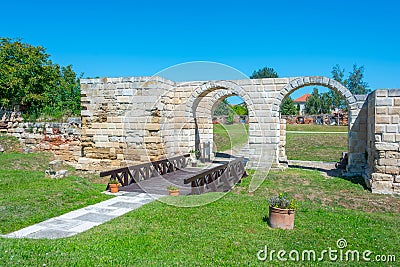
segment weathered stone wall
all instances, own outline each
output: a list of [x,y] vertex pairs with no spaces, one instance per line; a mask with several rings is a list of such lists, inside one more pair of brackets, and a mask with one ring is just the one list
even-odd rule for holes
[[368,143],[367,147],[368,163],[369,167],[365,173],[366,181],[371,188],[372,192],[377,193],[400,193],[400,117],[400,89],[393,89],[389,90],[377,90],[371,93],[368,97]]
[[[82,121],[83,125],[82,144],[84,157],[78,160],[84,169],[94,169],[120,166],[188,152],[193,149],[197,149],[201,143],[212,141],[212,118],[211,113],[215,104],[222,98],[231,95],[239,95],[245,102],[249,110],[249,136],[250,158],[249,167],[254,168],[267,168],[271,165],[280,166],[279,159],[284,157],[279,150],[281,134],[280,104],[284,97],[300,87],[311,85],[324,85],[338,92],[346,98],[350,109],[349,120],[353,132],[362,131],[362,126],[356,119],[360,110],[360,105],[347,89],[335,81],[324,77],[305,77],[224,81],[173,82],[159,77],[133,77],[125,78],[82,79]],[[360,172],[364,166],[363,158],[366,141],[355,134],[351,137],[350,156],[350,167],[353,172]]]
[[156,159],[165,155],[163,138],[160,134],[161,114],[165,104],[160,100],[163,93],[168,91],[173,83],[159,77],[132,77],[124,78],[81,79],[82,105],[82,148],[84,157],[80,158],[78,162],[78,168],[98,171],[106,168],[123,166]]
[[[158,77],[144,77],[85,79],[81,80],[82,96],[82,157],[77,161],[82,169],[100,170],[148,161],[185,153],[198,148],[202,142],[212,142],[212,112],[219,100],[231,95],[239,95],[245,102],[249,111],[249,168],[262,169],[273,167],[286,167],[284,119],[280,117],[280,106],[283,99],[292,92],[304,86],[315,85],[325,86],[341,94],[346,100],[349,112],[348,117],[349,137],[348,150],[349,154],[348,175],[368,174],[368,181],[375,192],[387,192],[389,175],[392,185],[400,180],[398,171],[399,163],[398,90],[390,91],[377,91],[366,100],[366,96],[354,96],[341,84],[327,77],[305,77],[219,81],[174,82]],[[385,190],[376,190],[380,183]]]
[[64,160],[72,164],[76,163],[78,158],[81,157],[80,141],[81,137],[81,122],[80,118],[69,118],[66,123],[44,122],[38,122],[34,123],[28,122],[23,122],[23,119],[15,113],[2,113],[0,122],[1,126],[0,133],[6,134],[15,137],[19,139],[25,152],[32,152],[41,151],[52,152],[58,160],[59,159]]

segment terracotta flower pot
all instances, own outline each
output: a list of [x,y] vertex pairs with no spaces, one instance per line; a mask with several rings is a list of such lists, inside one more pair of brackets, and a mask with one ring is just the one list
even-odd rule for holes
[[291,209],[282,209],[269,206],[269,223],[270,227],[274,228],[289,229],[293,229],[294,227],[294,222],[295,210]]
[[117,193],[119,188],[119,184],[109,184],[111,194],[112,193]]
[[167,190],[169,191],[169,195],[172,196],[178,196],[179,194],[179,189],[175,190]]

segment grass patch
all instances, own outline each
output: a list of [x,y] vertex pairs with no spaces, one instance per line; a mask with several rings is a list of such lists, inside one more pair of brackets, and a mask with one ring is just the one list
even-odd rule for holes
[[342,152],[348,151],[348,138],[347,134],[306,134],[286,133],[286,153],[289,160],[321,161],[330,162],[334,162],[339,161]]
[[224,124],[213,124],[213,131],[214,137],[213,137],[215,145],[216,145],[217,151],[225,151],[230,149],[234,147],[240,147],[248,142],[248,125],[242,124],[222,125]]
[[[348,245],[346,249],[363,251],[369,249],[375,254],[392,254],[399,255],[400,236],[395,234],[400,226],[399,213],[400,201],[399,197],[372,194],[364,190],[357,180],[347,180],[339,178],[324,178],[319,172],[290,169],[283,173],[271,173],[268,178],[254,194],[247,193],[248,177],[236,189],[217,201],[204,206],[193,208],[179,208],[158,202],[153,202],[125,215],[73,237],[55,240],[3,239],[0,243],[0,265],[5,266],[15,265],[24,266],[53,266],[57,265],[74,266],[289,266],[298,266],[299,262],[257,261],[256,253],[267,245],[269,249],[289,251],[295,249],[299,251],[313,249],[320,252],[330,247],[336,249],[336,241],[340,238],[346,238]],[[272,229],[261,219],[268,214],[267,198],[279,192],[287,192],[299,201],[299,207],[296,212],[295,229],[291,231]],[[361,262],[331,262],[326,257],[324,262],[317,262],[322,266],[342,265],[351,266],[359,266]],[[197,196],[180,196],[188,201]],[[374,262],[372,266],[380,266],[379,262]],[[304,262],[305,265],[313,265],[313,262]]]
[[4,153],[0,157],[0,234],[8,233],[65,213],[69,211],[102,201],[110,197],[99,193],[105,189],[104,185],[90,183],[85,179],[76,176],[72,176],[62,179],[50,179],[44,177],[44,172],[48,166],[48,162],[52,159],[52,155],[45,153],[19,154],[20,153]]
[[0,134],[0,144],[4,149],[5,152],[19,152],[22,150],[22,146],[18,139],[18,138],[4,134]]
[[348,126],[336,126],[326,125],[306,124],[287,124],[286,126],[286,130],[289,131],[302,131],[321,132],[348,132]]

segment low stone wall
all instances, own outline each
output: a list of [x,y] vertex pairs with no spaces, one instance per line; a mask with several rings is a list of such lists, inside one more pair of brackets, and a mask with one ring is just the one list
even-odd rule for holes
[[63,160],[73,164],[77,163],[78,158],[81,156],[81,147],[80,143],[81,135],[81,118],[69,118],[66,123],[44,122],[37,122],[33,123],[24,121],[18,113],[12,112],[7,113],[3,112],[0,123],[0,133],[6,134],[18,138],[22,145],[25,152],[45,151],[53,153],[57,159]]

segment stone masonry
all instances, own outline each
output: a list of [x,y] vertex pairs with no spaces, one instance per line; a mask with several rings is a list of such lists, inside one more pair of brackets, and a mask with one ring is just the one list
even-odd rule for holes
[[[212,112],[218,102],[231,95],[240,96],[245,102],[249,111],[249,160],[248,167],[255,169],[286,168],[284,120],[280,116],[280,106],[284,98],[294,91],[304,86],[315,85],[325,86],[341,94],[346,100],[349,112],[349,141],[348,145],[349,163],[346,170],[348,175],[364,175],[374,192],[387,193],[395,192],[387,183],[381,183],[383,179],[390,179],[386,175],[390,175],[393,183],[400,180],[398,171],[399,167],[398,152],[399,143],[398,110],[398,90],[379,90],[368,96],[353,96],[347,88],[330,78],[318,76],[285,78],[235,80],[229,81],[203,81],[175,82],[159,77],[141,77],[86,79],[81,79],[82,101],[82,156],[78,160],[78,168],[98,171],[187,153],[191,150],[200,148],[203,142],[212,142]],[[374,160],[377,151],[385,151],[385,157]],[[388,110],[384,117],[380,115],[382,104]],[[374,189],[374,180],[376,185],[383,184],[384,190]]]
[[400,141],[400,89],[393,89],[389,90],[376,90],[368,96],[368,135],[367,150],[368,168],[364,175],[372,192],[379,193],[400,193],[400,149],[399,145]]
[[81,122],[80,118],[69,118],[65,123],[47,122],[23,122],[22,118],[18,113],[12,112],[2,113],[0,123],[0,133],[17,137],[22,145],[23,152],[30,152],[43,151],[52,152],[56,158],[60,159],[72,164],[76,164],[78,159],[81,157],[81,148],[80,144],[81,134]]

